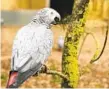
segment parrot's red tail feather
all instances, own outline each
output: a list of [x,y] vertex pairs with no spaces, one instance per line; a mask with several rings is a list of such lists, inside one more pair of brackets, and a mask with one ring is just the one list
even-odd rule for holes
[[7,88],[8,88],[13,84],[15,83],[16,79],[17,75],[18,77],[18,72],[16,71],[10,71],[9,78],[7,84]]

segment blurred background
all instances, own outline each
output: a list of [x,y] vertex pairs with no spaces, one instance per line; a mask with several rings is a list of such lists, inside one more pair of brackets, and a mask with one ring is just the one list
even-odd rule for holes
[[[37,10],[38,10],[45,7],[51,7],[58,11],[61,14],[62,18],[72,13],[73,0],[0,0],[1,2],[1,8],[0,6],[1,13],[1,17],[0,21],[1,25],[1,71],[1,88],[5,88],[7,80],[8,80],[8,76],[10,68],[10,61],[12,48],[13,40],[15,36],[17,31],[23,26],[29,23],[29,22],[35,14]],[[80,80],[78,86],[80,88],[109,88],[109,38],[108,36],[108,41],[105,49],[103,54],[100,59],[93,64],[89,66],[89,62],[95,51],[96,47],[93,37],[89,36],[88,36],[83,46],[82,51],[79,57],[78,62],[79,60],[80,76]],[[88,32],[92,32],[96,38],[100,45],[100,49],[102,48],[105,36],[106,26],[109,25],[109,0],[90,0],[89,7],[89,12],[86,23],[85,30]],[[61,71],[62,51],[64,41],[65,33],[62,26],[61,25],[57,25],[52,27],[52,30],[54,34],[54,44],[53,49],[50,56],[47,61],[46,64],[49,68],[54,70]],[[43,74],[41,74],[37,77],[32,77],[27,80],[21,87],[24,88],[60,88],[61,86],[61,80],[58,76],[54,76]],[[83,39],[83,38],[84,37],[80,38]]]

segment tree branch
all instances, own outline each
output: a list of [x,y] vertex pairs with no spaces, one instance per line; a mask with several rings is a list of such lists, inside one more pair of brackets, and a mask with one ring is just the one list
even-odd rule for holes
[[68,80],[68,77],[60,72],[53,70],[46,70],[48,71],[44,73],[47,74],[48,74],[60,76],[62,78]]
[[43,65],[40,71],[35,74],[34,76],[38,76],[39,74],[40,73],[53,75],[56,75],[68,81],[69,80],[68,77],[60,72],[53,70],[48,69],[46,65]]
[[72,13],[72,17],[71,17],[69,22],[68,25],[67,31],[64,44],[64,48],[62,56],[62,73],[63,73],[69,77],[69,81],[63,80],[61,85],[62,85],[63,88],[73,88],[77,87],[79,79],[79,75],[78,56],[77,51],[78,53],[78,48],[80,37],[83,35],[84,31],[84,27],[86,19],[87,14],[86,13],[88,9],[86,9],[88,6],[89,0],[75,0],[73,1],[78,2],[74,4],[73,12]]

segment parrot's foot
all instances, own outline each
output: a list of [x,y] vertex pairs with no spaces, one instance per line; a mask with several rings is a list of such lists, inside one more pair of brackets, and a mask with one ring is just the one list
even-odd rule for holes
[[40,72],[38,72],[40,71],[36,72],[33,76],[38,76]]
[[43,64],[43,65],[40,71],[42,73],[47,73],[47,66]]

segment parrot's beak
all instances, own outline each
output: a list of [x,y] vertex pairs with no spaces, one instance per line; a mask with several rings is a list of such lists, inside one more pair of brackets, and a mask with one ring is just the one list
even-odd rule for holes
[[54,18],[55,22],[59,22],[61,20],[57,17]]
[[57,25],[59,23],[60,19],[59,17],[55,17],[53,22],[52,23],[53,25]]

